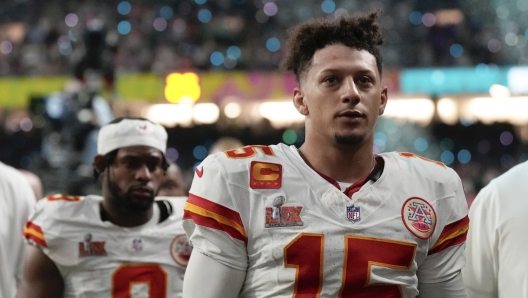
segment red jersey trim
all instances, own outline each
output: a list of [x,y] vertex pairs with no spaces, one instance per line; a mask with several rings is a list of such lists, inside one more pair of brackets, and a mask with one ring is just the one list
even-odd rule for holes
[[43,233],[41,228],[37,225],[30,222],[27,222],[25,226],[23,231],[23,235],[26,239],[31,240],[36,243],[44,247],[47,247],[47,245],[44,234]]
[[184,213],[183,220],[192,219],[196,224],[207,227],[223,231],[225,232],[233,238],[243,241],[247,244],[247,235],[240,216],[236,211],[194,195],[190,194],[184,209]]
[[78,196],[68,196],[60,194],[55,194],[57,195],[51,195],[44,198],[48,201],[62,201],[77,202],[81,201],[81,198]]
[[467,234],[469,227],[469,218],[466,214],[466,216],[460,220],[445,226],[439,238],[433,247],[429,250],[428,255],[434,254],[440,252],[449,247],[458,245],[466,241]]
[[[380,177],[374,177],[378,172],[384,168],[384,160],[381,156],[376,156],[376,165],[370,173],[364,176],[343,191],[350,199],[353,194],[359,191],[363,185],[365,185],[370,179],[375,181]],[[338,182],[334,179],[320,172],[316,171],[321,177],[333,185],[337,188],[341,190]]]

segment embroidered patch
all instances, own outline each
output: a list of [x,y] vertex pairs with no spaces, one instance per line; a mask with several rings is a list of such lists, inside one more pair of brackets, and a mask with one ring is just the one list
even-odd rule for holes
[[419,238],[424,239],[430,238],[434,231],[436,224],[437,219],[435,211],[431,205],[425,200],[421,198],[417,197],[411,197],[405,201],[402,207],[402,219],[405,225],[409,231]]
[[79,252],[79,256],[81,257],[94,256],[106,256],[107,254],[105,248],[105,241],[91,241],[93,236],[89,233],[87,233],[84,238],[84,241],[78,243]]
[[187,237],[184,233],[176,236],[171,243],[170,248],[170,252],[172,257],[176,263],[184,267],[186,267],[188,263],[193,249],[189,242]]
[[346,207],[347,214],[347,218],[349,221],[354,223],[360,220],[361,219],[360,208],[359,206],[357,207],[353,205]]
[[142,239],[133,239],[132,244],[132,248],[136,251],[142,251],[143,247],[143,244]]
[[265,228],[280,227],[303,226],[303,222],[300,215],[303,207],[301,206],[283,206],[286,200],[284,196],[279,196],[274,199],[273,203],[273,207],[266,207],[266,219]]
[[252,161],[250,169],[250,187],[253,189],[277,189],[281,188],[282,178],[282,165],[280,164],[262,162]]

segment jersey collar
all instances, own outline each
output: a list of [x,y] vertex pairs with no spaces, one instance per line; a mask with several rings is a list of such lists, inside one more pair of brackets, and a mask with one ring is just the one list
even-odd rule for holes
[[[380,156],[376,156],[376,166],[371,172],[355,182],[350,186],[344,190],[345,195],[351,198],[353,194],[360,190],[363,185],[370,181],[376,182],[381,176],[383,172],[384,166],[384,159]],[[316,171],[320,176],[333,185],[337,188],[341,190],[338,182],[332,178],[320,172]]]

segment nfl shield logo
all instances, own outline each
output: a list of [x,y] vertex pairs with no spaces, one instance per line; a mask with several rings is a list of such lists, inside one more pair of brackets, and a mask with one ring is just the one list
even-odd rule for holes
[[143,247],[142,240],[140,239],[134,239],[132,245],[133,249],[136,251],[141,251]]
[[351,206],[347,206],[347,219],[352,222],[356,222],[360,220],[360,207],[356,207],[353,205]]

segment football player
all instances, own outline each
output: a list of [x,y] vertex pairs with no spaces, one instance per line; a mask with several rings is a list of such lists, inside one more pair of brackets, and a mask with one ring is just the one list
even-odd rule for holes
[[101,128],[98,138],[98,154],[94,159],[94,174],[102,183],[102,196],[90,195],[85,197],[57,195],[49,196],[39,201],[24,230],[24,234],[31,246],[25,268],[23,281],[18,297],[24,298],[85,297],[181,297],[183,276],[191,251],[182,227],[182,217],[185,198],[179,197],[155,198],[168,166],[164,153],[166,149],[167,133],[163,127],[144,119],[128,118],[118,118]]
[[297,26],[291,31],[284,66],[295,73],[299,86],[293,91],[293,104],[305,118],[305,143],[299,148],[282,144],[267,146],[249,146],[210,155],[196,169],[184,215],[184,227],[194,250],[188,266],[183,288],[184,297],[419,297],[465,297],[465,290],[460,271],[464,264],[464,243],[468,227],[467,206],[461,182],[457,174],[443,164],[409,153],[392,152],[373,155],[374,126],[387,105],[387,87],[382,86],[381,28],[377,21],[379,11],[371,14],[312,20]]
[[492,181],[480,191],[470,207],[469,216],[473,224],[468,234],[467,245],[467,264],[462,270],[467,289],[469,298],[516,297],[528,297],[528,255],[525,250],[528,245],[528,237],[525,229],[528,223],[528,185],[525,180],[528,174],[528,161],[514,167]]

